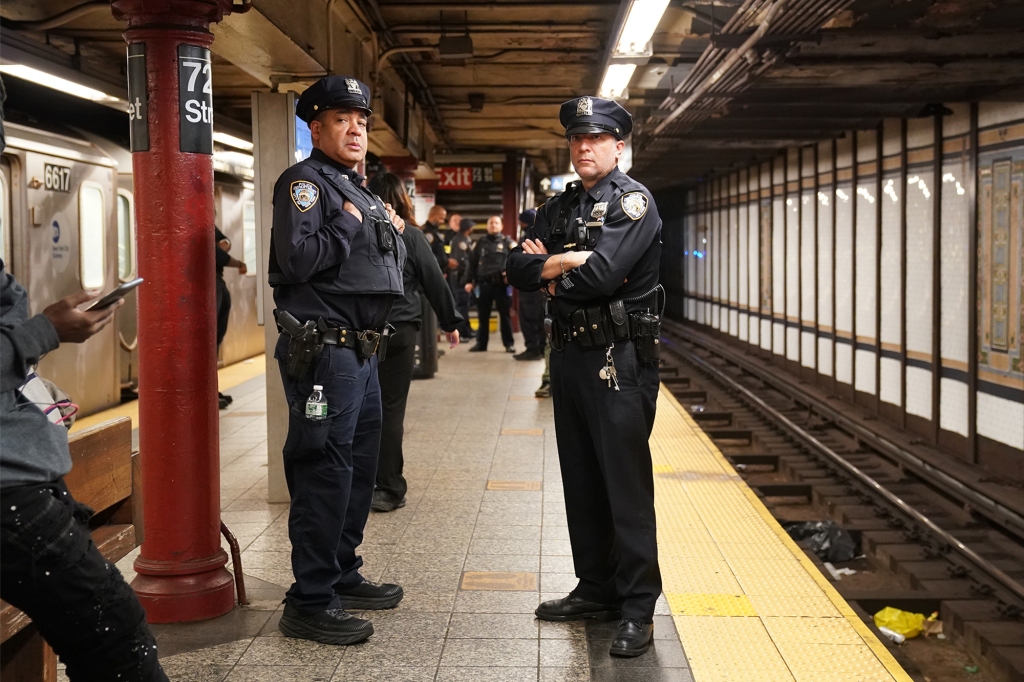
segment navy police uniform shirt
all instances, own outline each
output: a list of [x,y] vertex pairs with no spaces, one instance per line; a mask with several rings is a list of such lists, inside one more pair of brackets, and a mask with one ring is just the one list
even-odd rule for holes
[[511,238],[502,233],[492,234],[488,233],[478,239],[468,259],[468,268],[466,281],[478,284],[483,283],[492,283],[500,279],[506,270],[507,259],[514,243]]
[[[403,294],[402,275],[406,254],[404,242],[390,223],[383,202],[362,186],[363,178],[353,170],[335,161],[315,148],[310,157],[288,168],[276,182],[273,204],[274,211],[269,278],[277,307],[288,311],[301,322],[322,317],[329,325],[356,330],[380,329],[385,324],[393,302]],[[392,231],[393,252],[379,249],[377,230]],[[342,208],[347,199],[363,214],[362,222]]]
[[440,268],[443,273],[448,271],[448,256],[445,250],[445,243],[437,225],[425,221],[422,231],[430,247],[432,253]]
[[[549,284],[541,276],[545,261],[552,255],[574,250],[586,250],[594,252],[583,265],[556,279],[556,292],[553,303],[554,316],[561,325],[568,326],[570,314],[581,306],[639,297],[650,292],[657,286],[661,252],[661,219],[648,190],[616,167],[587,192],[577,180],[564,193],[553,198],[539,208],[535,226],[523,237],[542,241],[549,254],[526,254],[519,245],[511,253],[507,273],[510,284],[523,291],[534,291]],[[572,206],[562,235],[552,234],[565,200]],[[627,303],[626,310],[630,312],[653,307],[654,295],[645,300]]]

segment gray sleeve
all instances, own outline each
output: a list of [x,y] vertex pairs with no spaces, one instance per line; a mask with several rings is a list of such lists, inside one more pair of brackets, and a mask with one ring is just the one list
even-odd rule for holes
[[43,314],[28,318],[28,298],[26,290],[18,284],[11,275],[0,269],[1,286],[0,295],[0,391],[7,392],[20,387],[24,382],[31,366],[37,363],[42,356],[58,347],[60,343],[55,328]]

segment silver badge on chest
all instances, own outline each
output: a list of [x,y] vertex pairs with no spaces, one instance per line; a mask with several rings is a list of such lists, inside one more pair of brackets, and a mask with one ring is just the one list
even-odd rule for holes
[[608,202],[599,202],[594,205],[591,214],[591,219],[595,221],[603,221],[607,213],[608,206]]

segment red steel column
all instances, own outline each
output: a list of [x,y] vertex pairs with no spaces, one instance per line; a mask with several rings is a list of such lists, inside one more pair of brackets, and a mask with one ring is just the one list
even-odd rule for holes
[[132,152],[139,274],[147,280],[139,290],[140,412],[140,450],[144,495],[145,540],[134,566],[139,575],[132,583],[152,623],[206,620],[232,610],[234,600],[232,577],[224,568],[228,558],[220,543],[219,432],[215,346],[214,221],[212,154],[180,152],[179,138],[178,45],[185,44],[208,48],[213,39],[208,26],[231,10],[231,0],[113,0],[114,17],[128,22],[127,43],[145,43],[149,150]]

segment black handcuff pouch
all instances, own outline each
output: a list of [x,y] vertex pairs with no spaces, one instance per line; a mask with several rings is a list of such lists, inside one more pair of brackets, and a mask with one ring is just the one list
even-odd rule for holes
[[630,338],[629,318],[625,308],[625,303],[620,298],[609,303],[608,308],[608,314],[610,322],[610,333],[614,341],[624,341]]

